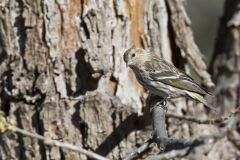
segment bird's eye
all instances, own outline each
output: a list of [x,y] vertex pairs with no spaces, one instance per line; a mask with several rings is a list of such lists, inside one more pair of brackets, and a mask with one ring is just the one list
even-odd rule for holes
[[132,58],[135,57],[135,53],[133,53],[132,56]]

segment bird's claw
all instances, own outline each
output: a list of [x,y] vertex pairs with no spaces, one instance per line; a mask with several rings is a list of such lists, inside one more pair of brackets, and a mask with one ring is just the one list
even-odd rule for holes
[[168,110],[167,106],[166,108],[167,102],[166,98],[165,100],[164,98],[163,100],[157,103],[157,105],[154,105],[154,106],[150,108],[150,112],[152,112],[153,109],[157,107],[160,107],[165,110],[166,113]]

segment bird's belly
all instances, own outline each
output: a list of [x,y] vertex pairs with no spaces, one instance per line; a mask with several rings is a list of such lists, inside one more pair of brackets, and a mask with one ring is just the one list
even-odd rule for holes
[[152,82],[147,83],[147,89],[154,94],[156,94],[162,97],[167,98],[175,98],[180,96],[185,95],[185,91],[179,89],[163,83],[155,81],[150,81]]
[[158,81],[149,80],[145,74],[139,70],[139,73],[136,73],[136,77],[139,82],[144,88],[149,90],[152,93],[160,96],[164,98],[175,98],[181,96],[186,95],[186,92],[183,90],[173,87],[169,85],[167,85]]

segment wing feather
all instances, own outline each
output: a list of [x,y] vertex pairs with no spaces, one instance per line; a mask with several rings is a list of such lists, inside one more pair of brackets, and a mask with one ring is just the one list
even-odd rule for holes
[[183,72],[179,71],[176,67],[171,64],[166,62],[166,61],[155,59],[151,60],[153,61],[146,61],[144,65],[144,69],[148,71],[149,75],[150,78],[155,81],[159,81],[163,83],[177,88],[182,89],[193,92],[198,93],[204,95],[209,94],[204,90],[196,83],[194,81],[192,78]]

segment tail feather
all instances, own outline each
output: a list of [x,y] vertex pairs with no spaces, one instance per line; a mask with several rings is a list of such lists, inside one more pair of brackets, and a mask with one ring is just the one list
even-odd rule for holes
[[209,104],[205,98],[201,95],[197,93],[191,92],[187,92],[188,96],[189,96],[195,100],[196,100],[202,103],[208,108],[212,111],[215,111],[213,112],[217,113],[216,109],[210,104]]

